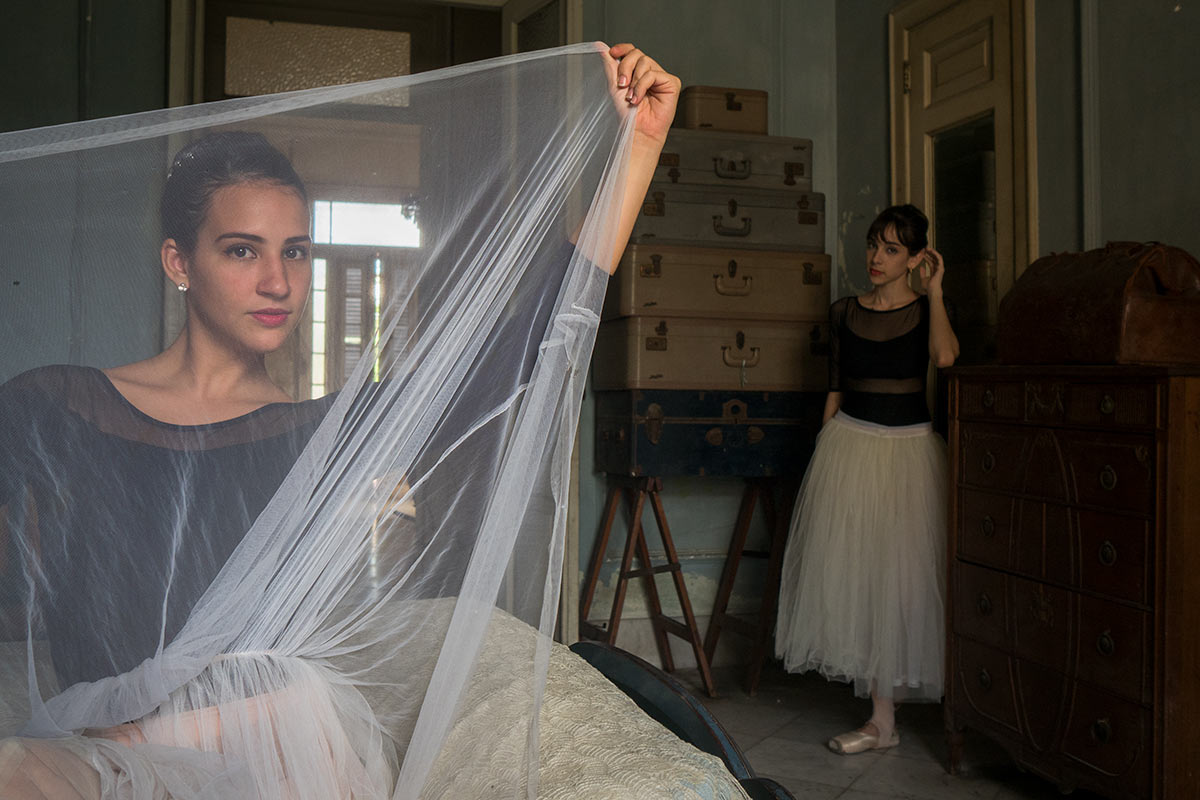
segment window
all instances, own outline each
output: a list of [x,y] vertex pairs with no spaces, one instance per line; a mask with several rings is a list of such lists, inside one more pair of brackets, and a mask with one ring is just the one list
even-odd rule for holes
[[[343,385],[348,374],[363,356],[371,359],[376,378],[387,359],[400,356],[409,339],[416,305],[412,300],[416,263],[421,237],[415,204],[372,203],[319,200],[314,202],[313,225],[314,246],[312,304],[311,397],[318,397]],[[382,316],[386,297],[410,297],[394,319]]]

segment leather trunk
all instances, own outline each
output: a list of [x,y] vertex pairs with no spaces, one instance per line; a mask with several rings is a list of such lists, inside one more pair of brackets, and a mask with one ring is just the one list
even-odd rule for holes
[[822,193],[769,190],[738,187],[690,186],[655,180],[651,184],[631,236],[634,242],[692,245],[696,246],[825,252],[825,198]]
[[758,134],[766,134],[768,128],[767,91],[708,86],[688,86],[682,90],[674,125],[683,128]]
[[659,159],[654,179],[681,184],[734,187],[805,192],[812,192],[812,143],[811,139],[747,135],[710,131],[698,131],[675,128],[671,130]]
[[724,476],[761,477],[802,474],[820,428],[825,398],[823,393],[798,392],[629,390],[596,392],[596,440],[595,463],[598,470],[612,474],[639,476]]
[[997,335],[997,355],[1002,364],[1200,364],[1200,262],[1181,249],[1155,243],[1110,242],[1106,247],[1080,253],[1051,254],[1032,263],[1001,302]]
[[595,390],[626,389],[696,389],[750,391],[827,391],[828,383],[829,332],[826,319],[785,322],[649,317],[639,315],[600,323],[592,366],[592,382]]
[[605,297],[603,319],[648,314],[664,317],[708,317],[716,319],[783,320],[821,319],[827,316],[830,302],[830,257],[826,254],[777,251],[755,251],[726,248],[704,248],[649,244],[628,245]]

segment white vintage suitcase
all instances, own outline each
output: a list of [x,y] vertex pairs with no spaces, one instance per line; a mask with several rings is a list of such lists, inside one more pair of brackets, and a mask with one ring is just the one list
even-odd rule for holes
[[600,323],[593,361],[592,380],[594,390],[629,389],[686,389],[780,391],[826,391],[828,383],[829,328],[824,320],[796,322],[748,322],[711,320],[696,318],[628,317]]
[[636,242],[820,252],[825,251],[824,194],[813,192],[773,191],[757,189],[684,186],[661,181],[652,181],[630,239]]
[[756,320],[798,320],[826,318],[830,303],[830,256],[820,253],[704,248],[650,244],[632,244],[627,247],[606,294],[603,319],[646,314],[663,317],[697,317]]
[[800,192],[812,192],[812,143],[810,139],[760,136],[680,129],[670,131],[660,157],[655,179],[679,184],[789,190]]
[[674,123],[677,127],[758,134],[766,134],[768,130],[767,91],[707,86],[689,86],[682,90]]

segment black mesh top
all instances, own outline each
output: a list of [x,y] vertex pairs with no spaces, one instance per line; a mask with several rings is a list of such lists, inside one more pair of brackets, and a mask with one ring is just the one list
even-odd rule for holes
[[852,417],[889,426],[916,424],[930,421],[925,392],[929,357],[929,306],[927,297],[923,296],[904,306],[885,311],[877,311],[865,307],[856,296],[840,298],[831,306],[830,317],[831,344],[830,365],[830,390],[842,392],[841,410]]
[[[128,672],[177,635],[196,604],[274,494],[335,401],[335,395],[296,403],[273,403],[233,419],[202,425],[176,425],[153,419],[128,402],[99,368],[58,365],[29,370],[0,386],[0,641],[23,641],[29,633],[48,642],[60,687]],[[426,481],[421,493],[426,519],[461,521],[463,530],[471,530],[470,515],[482,516],[485,504],[463,502],[464,484],[475,465],[494,462],[503,443],[503,419],[490,432],[450,451],[453,444],[512,391],[512,386],[490,381],[482,363],[523,354],[517,383],[530,380],[573,249],[566,242],[550,252],[556,281],[531,270],[515,289],[508,308],[467,372],[468,376],[413,468],[413,479],[437,467],[443,479]],[[380,384],[367,383],[347,414],[380,401]],[[403,392],[391,391],[384,402],[400,402]]]
[[[36,583],[23,589],[35,593],[34,637],[50,640],[54,666],[62,685],[103,678],[132,668],[179,632],[191,609],[281,483],[330,406],[333,397],[299,403],[275,403],[228,421],[196,426],[166,424],[141,413],[122,396],[99,369],[55,365],[30,371],[0,387],[0,507],[7,506],[10,534],[0,553],[0,572],[19,570],[24,559],[35,562]],[[2,639],[25,639],[24,597],[0,597],[6,619]],[[43,587],[69,587],[74,591],[43,591]],[[12,591],[19,581],[0,581]]]

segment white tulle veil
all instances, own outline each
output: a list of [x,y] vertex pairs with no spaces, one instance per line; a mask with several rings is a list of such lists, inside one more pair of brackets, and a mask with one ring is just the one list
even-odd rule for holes
[[[494,776],[495,798],[535,793],[537,723],[561,577],[570,452],[599,310],[613,251],[632,117],[613,102],[614,66],[598,45],[580,45],[403,78],[197,106],[0,135],[0,485],[4,538],[0,561],[0,770],[17,782],[32,769],[67,797],[353,798],[454,796],[455,741],[508,766]],[[354,302],[332,246],[312,253],[329,261],[328,308],[313,308],[276,367],[302,399],[313,393],[313,361],[339,362],[343,372],[321,398],[268,406],[236,419],[199,427],[164,424],[125,402],[99,370],[147,357],[171,339],[183,306],[159,267],[159,199],[173,154],[216,131],[256,131],[290,159],[315,203],[380,202],[402,207],[419,234],[387,275],[361,273],[368,286]],[[315,313],[339,329],[328,352],[319,352]],[[467,707],[476,711],[471,731],[458,724]]]

